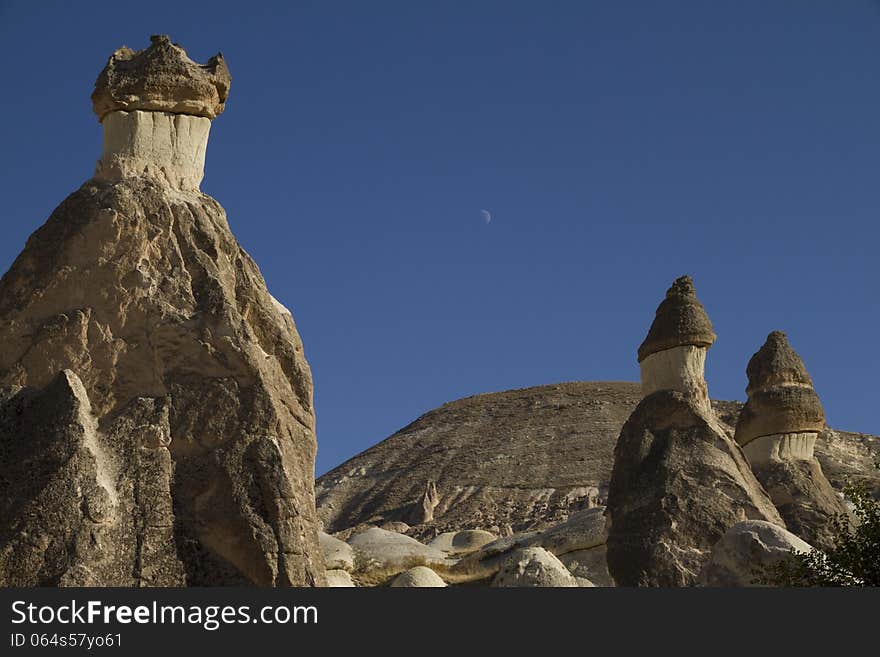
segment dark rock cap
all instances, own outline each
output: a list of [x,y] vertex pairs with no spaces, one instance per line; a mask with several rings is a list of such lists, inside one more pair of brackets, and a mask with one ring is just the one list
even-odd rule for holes
[[119,110],[126,111],[140,110],[157,111],[213,118],[222,113],[232,78],[220,52],[203,65],[193,62],[180,45],[172,43],[168,35],[152,35],[150,47],[136,52],[124,46],[115,51],[98,77],[91,97],[94,111],[101,121],[110,112]]
[[746,371],[749,382],[746,391],[750,395],[753,391],[787,384],[802,385],[812,387],[813,383],[802,360],[789,344],[786,334],[781,331],[773,331],[768,336],[763,346],[753,355],[748,364]]
[[639,363],[654,353],[679,346],[691,345],[709,348],[717,338],[703,305],[697,300],[693,280],[688,276],[682,276],[674,281],[672,285],[667,291],[666,296],[657,309],[655,318],[645,339],[637,351]]
[[785,332],[775,331],[770,333],[762,348],[752,356],[747,367],[749,382],[747,389],[748,400],[739,417],[736,428],[736,440],[741,446],[759,437],[776,434],[813,431],[820,432],[825,428],[824,410],[802,360],[789,344]]

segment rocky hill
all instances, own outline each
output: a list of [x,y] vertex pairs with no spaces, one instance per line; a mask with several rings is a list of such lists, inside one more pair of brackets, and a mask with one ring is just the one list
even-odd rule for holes
[[[570,382],[474,396],[454,401],[429,412],[385,440],[318,478],[316,485],[318,512],[327,532],[338,532],[366,523],[380,525],[394,521],[412,525],[407,534],[423,539],[452,530],[485,529],[500,535],[540,528],[565,520],[572,512],[605,503],[613,464],[615,444],[622,426],[643,396],[639,384],[627,382]],[[880,456],[880,437],[829,429],[818,441],[815,453],[832,484],[839,489],[848,477],[864,480],[880,491],[880,474],[872,465]],[[738,402],[712,401],[718,417],[733,430],[742,405]],[[427,496],[433,519],[421,522]],[[431,483],[437,495],[425,495]]]

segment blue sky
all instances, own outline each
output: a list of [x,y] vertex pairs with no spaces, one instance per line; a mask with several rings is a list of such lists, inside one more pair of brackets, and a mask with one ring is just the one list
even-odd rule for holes
[[878,239],[880,112],[880,3],[867,0],[620,1],[261,2],[41,3],[0,0],[0,61],[3,224],[0,265],[3,272],[56,205],[91,175],[102,137],[88,97],[109,54],[120,45],[145,48],[152,33],[167,33],[200,62],[222,49],[234,78],[226,111],[213,125],[203,190],[224,204],[234,233],[260,266],[271,291],[294,312],[314,374],[319,446],[317,469],[320,474],[446,401],[477,393],[571,380],[638,380],[636,350],[670,281],[690,273],[719,335],[706,364],[710,391],[715,398],[744,399],[746,362],[772,329],[786,330],[813,377],[833,427],[879,434],[876,379],[880,317]]

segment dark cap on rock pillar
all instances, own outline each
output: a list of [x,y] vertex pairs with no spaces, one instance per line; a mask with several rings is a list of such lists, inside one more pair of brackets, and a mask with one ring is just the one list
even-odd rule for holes
[[646,337],[638,350],[638,361],[641,362],[650,355],[667,349],[689,345],[707,348],[713,344],[717,337],[704,308],[696,296],[693,280],[688,276],[682,276],[674,281],[672,285],[667,291],[666,296],[657,309],[655,317]]
[[94,110],[101,122],[109,112],[143,110],[215,118],[222,113],[228,96],[231,78],[223,56],[219,53],[203,65],[192,61],[181,46],[174,44],[167,35],[152,35],[150,47],[139,51],[123,46],[115,51],[98,77],[91,97]]
[[736,441],[743,446],[758,437],[780,434],[804,432],[821,432],[825,427],[824,410],[808,373],[802,360],[789,344],[786,334],[780,331],[771,332],[761,349],[752,356],[746,370],[749,381],[747,388],[748,400],[739,417],[736,429]]

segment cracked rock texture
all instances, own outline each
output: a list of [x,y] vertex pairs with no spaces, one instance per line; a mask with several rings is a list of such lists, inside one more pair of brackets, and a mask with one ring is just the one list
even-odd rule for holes
[[257,266],[235,241],[221,205],[198,190],[211,118],[221,113],[229,88],[229,73],[220,55],[201,66],[166,37],[155,37],[145,51],[118,50],[100,75],[92,98],[105,132],[104,152],[95,177],[69,196],[35,232],[0,284],[0,585],[180,586],[185,585],[319,585],[324,583],[324,562],[319,546],[313,479],[316,446],[312,378],[291,314],[270,296]]
[[713,413],[706,413],[689,397],[677,392],[661,391],[647,397],[639,404],[622,429],[617,443],[608,499],[609,533],[607,543],[607,559],[609,572],[619,586],[688,586],[693,584],[710,556],[713,547],[729,527],[741,520],[764,520],[784,527],[784,523],[767,494],[755,478],[746,460],[727,429],[716,421]]
[[181,46],[172,42],[167,35],[152,35],[150,47],[139,51],[123,46],[113,53],[98,78],[91,96],[94,111],[102,122],[108,113],[115,111],[145,110],[214,118],[223,112],[230,88],[231,78],[223,56],[219,53],[202,66],[191,60]]

